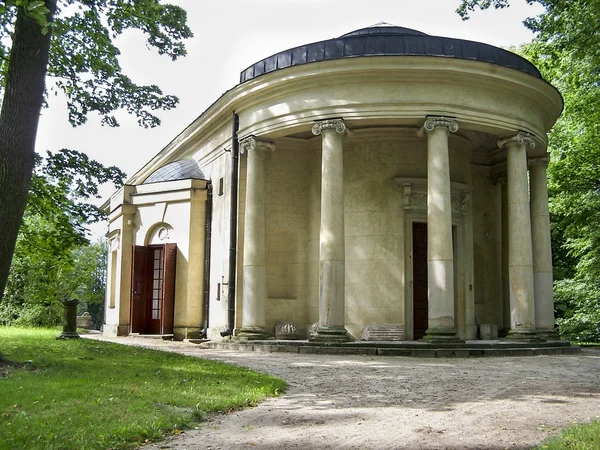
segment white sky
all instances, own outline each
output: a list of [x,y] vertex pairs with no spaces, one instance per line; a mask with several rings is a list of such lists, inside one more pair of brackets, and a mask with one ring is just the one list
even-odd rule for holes
[[[123,69],[136,83],[157,84],[165,92],[180,97],[179,106],[174,110],[157,113],[163,122],[160,127],[147,130],[138,126],[135,117],[118,114],[121,126],[117,128],[101,127],[98,116],[91,116],[84,126],[73,128],[68,123],[66,106],[60,96],[49,95],[49,108],[43,111],[38,131],[36,149],[38,153],[68,148],[82,151],[106,165],[117,165],[130,177],[166,145],[220,96],[238,83],[240,72],[251,64],[280,51],[308,43],[332,38],[382,21],[435,35],[467,39],[505,47],[530,41],[533,36],[522,24],[523,19],[542,13],[541,5],[528,6],[524,0],[512,0],[510,8],[503,10],[476,11],[468,21],[463,22],[455,12],[460,0],[221,0],[208,2],[197,0],[166,0],[184,7],[188,13],[188,23],[195,37],[187,42],[188,56],[175,62],[146,49],[142,33],[129,33],[117,41],[122,53],[120,61]],[[104,189],[104,195],[109,196],[113,189]]]

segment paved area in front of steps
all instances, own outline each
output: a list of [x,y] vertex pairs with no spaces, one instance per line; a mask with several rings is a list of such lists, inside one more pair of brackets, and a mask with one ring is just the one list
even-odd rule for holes
[[588,422],[600,417],[600,350],[584,349],[580,354],[489,358],[450,358],[386,357],[374,355],[348,355],[246,352],[202,348],[194,344],[136,337],[104,338],[100,334],[89,337],[117,343],[151,348],[240,365],[281,377],[289,383],[289,389],[281,397],[269,399],[257,407],[215,416],[195,429],[144,446],[144,450],[167,449],[187,450],[214,449],[471,449],[527,449],[572,423]]

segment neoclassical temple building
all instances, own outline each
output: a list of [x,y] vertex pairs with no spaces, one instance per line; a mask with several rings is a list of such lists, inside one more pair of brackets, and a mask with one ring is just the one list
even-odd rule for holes
[[535,66],[514,53],[482,43],[432,36],[410,29],[381,24],[335,38],[286,50],[253,64],[241,73],[239,84],[224,94],[129,180],[105,205],[110,220],[105,335],[173,334],[175,339],[206,337],[213,340],[232,339],[294,338],[336,342],[358,339],[453,341],[476,339],[483,324],[511,339],[552,339],[554,332],[551,253],[546,174],[547,134],[564,107],[560,93],[542,78]]

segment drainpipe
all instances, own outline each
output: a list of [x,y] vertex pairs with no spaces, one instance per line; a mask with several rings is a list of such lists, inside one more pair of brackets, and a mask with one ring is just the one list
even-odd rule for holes
[[232,161],[231,172],[231,192],[230,215],[230,238],[229,261],[228,290],[228,318],[227,329],[220,333],[221,337],[232,336],[235,325],[235,286],[236,272],[237,224],[238,183],[239,142],[237,136],[239,128],[239,117],[234,111],[232,121],[232,146],[231,157]]
[[206,338],[208,330],[209,324],[210,300],[209,298],[210,290],[210,269],[211,247],[212,219],[213,197],[213,191],[212,184],[209,180],[207,184],[207,197],[205,205],[205,243],[204,278],[203,306],[204,312],[203,327],[200,332],[200,338]]

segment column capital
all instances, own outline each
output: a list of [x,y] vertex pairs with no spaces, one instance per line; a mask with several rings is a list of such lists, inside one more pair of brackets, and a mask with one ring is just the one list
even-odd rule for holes
[[442,116],[430,116],[432,117],[427,117],[421,130],[420,129],[421,133],[428,133],[432,131],[438,127],[446,127],[451,132],[457,132],[459,128],[458,124],[454,118]]
[[549,155],[547,154],[545,155],[540,157],[530,158],[528,161],[528,165],[529,167],[536,166],[540,166],[547,167],[549,162]]
[[272,151],[275,149],[275,143],[271,141],[262,140],[257,138],[254,136],[249,136],[240,140],[241,153],[248,152],[252,150],[260,149]]
[[526,132],[519,131],[516,135],[505,139],[501,139],[497,141],[498,148],[503,148],[505,145],[513,143],[528,145],[529,147],[534,148],[535,146],[535,141],[532,135]]
[[348,128],[343,119],[333,119],[327,120],[317,122],[313,125],[312,130],[313,135],[319,135],[326,131],[333,131],[339,134],[343,134]]

